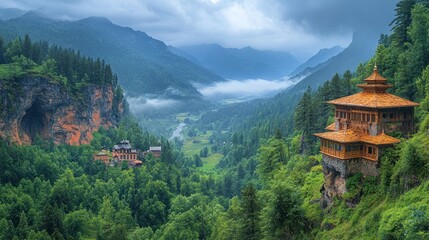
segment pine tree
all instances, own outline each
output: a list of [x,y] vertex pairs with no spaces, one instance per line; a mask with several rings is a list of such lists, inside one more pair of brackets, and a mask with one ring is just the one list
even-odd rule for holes
[[390,25],[394,27],[392,29],[393,31],[392,38],[393,38],[397,45],[397,46],[401,47],[405,47],[405,42],[409,42],[409,38],[407,34],[407,30],[410,25],[412,20],[411,17],[411,11],[415,4],[416,4],[415,0],[402,0],[397,3],[395,11],[396,11],[395,18]]
[[316,140],[312,135],[315,129],[315,124],[314,122],[316,118],[315,111],[315,106],[313,102],[311,91],[310,87],[308,87],[307,91],[306,91],[297,106],[295,112],[294,122],[295,124],[295,129],[302,132],[301,147],[301,152],[306,152],[310,150],[312,142]]
[[300,234],[301,234],[305,226],[306,221],[303,210],[301,207],[302,201],[298,194],[295,192],[288,186],[284,182],[274,186],[271,190],[271,196],[262,216],[264,234],[266,239],[293,239]]
[[2,64],[6,63],[5,54],[5,48],[3,39],[0,36],[0,64]]
[[32,44],[30,39],[28,35],[26,34],[24,38],[24,41],[22,45],[22,54],[26,57],[30,59],[32,59],[31,52],[32,54]]
[[240,204],[241,209],[240,228],[240,239],[250,239],[248,240],[256,239],[260,239],[260,228],[259,224],[260,219],[259,218],[261,207],[258,199],[256,193],[256,189],[252,183],[245,187],[242,191],[242,198]]
[[62,229],[62,213],[60,209],[58,207],[56,203],[53,208],[52,204],[47,203],[43,211],[42,227],[51,235],[55,232],[57,231],[61,231]]
[[29,231],[27,218],[25,212],[22,212],[20,216],[20,219],[18,225],[16,229],[16,233],[20,239],[26,239],[28,232]]

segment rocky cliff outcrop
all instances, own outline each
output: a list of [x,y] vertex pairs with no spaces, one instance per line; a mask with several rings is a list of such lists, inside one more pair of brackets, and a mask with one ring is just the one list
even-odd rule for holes
[[[322,167],[325,181],[323,186],[321,190],[322,194],[321,199],[320,198],[322,207],[327,207],[333,205],[333,199],[337,197],[341,198],[348,191],[346,185],[347,178],[357,173],[361,173],[365,176],[377,176],[379,173],[379,161],[374,161],[366,160],[361,158],[345,160],[338,159],[330,156],[324,155],[322,159]],[[347,203],[353,205],[352,201]],[[381,147],[380,153],[383,151]]]
[[115,89],[110,85],[104,85],[100,86],[92,85],[81,87],[74,95],[68,90],[57,83],[52,82],[48,79],[43,77],[24,77],[14,80],[13,84],[0,81],[0,137],[7,138],[18,144],[31,144],[38,135],[44,139],[51,139],[57,144],[68,144],[73,145],[88,144],[92,138],[92,134],[102,126],[105,127],[116,125],[119,121],[123,111],[123,102],[122,97],[118,98],[115,94]]

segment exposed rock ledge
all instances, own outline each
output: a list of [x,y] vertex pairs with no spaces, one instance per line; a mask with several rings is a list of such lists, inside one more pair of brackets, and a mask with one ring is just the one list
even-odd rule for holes
[[10,90],[7,91],[0,80],[0,103],[3,107],[3,111],[0,114],[0,137],[7,138],[18,144],[31,144],[37,135],[45,139],[52,139],[56,145],[60,143],[74,145],[87,144],[91,141],[93,132],[98,130],[100,126],[106,127],[116,125],[123,112],[123,104],[122,99],[115,99],[114,88],[110,85],[105,85],[101,86],[91,85],[82,88],[80,93],[83,98],[83,101],[78,101],[59,84],[50,82],[48,79],[41,77],[26,77],[15,80],[17,88],[13,88],[14,97],[12,102],[10,96]]

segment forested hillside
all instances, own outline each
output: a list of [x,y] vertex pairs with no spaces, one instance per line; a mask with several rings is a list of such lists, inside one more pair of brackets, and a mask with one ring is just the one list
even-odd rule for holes
[[68,48],[78,50],[83,54],[96,58],[102,58],[111,64],[112,68],[118,75],[119,81],[130,96],[140,96],[144,94],[162,95],[173,98],[189,98],[200,97],[200,93],[193,87],[193,83],[209,84],[218,81],[224,81],[222,78],[195,64],[183,58],[171,53],[163,42],[152,38],[143,32],[116,25],[105,18],[92,17],[78,21],[62,21],[49,19],[41,16],[34,12],[29,12],[21,17],[1,22],[0,27],[0,33],[7,40],[12,40],[19,36],[23,38],[26,33],[35,41],[45,40],[52,44],[56,44]]

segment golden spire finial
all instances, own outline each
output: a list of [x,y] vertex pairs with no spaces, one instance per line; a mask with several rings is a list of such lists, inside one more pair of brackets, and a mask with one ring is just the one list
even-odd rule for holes
[[378,68],[376,63],[375,62],[374,69],[372,70],[377,71],[378,71]]

